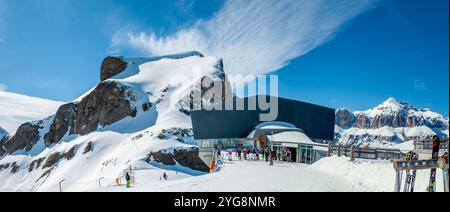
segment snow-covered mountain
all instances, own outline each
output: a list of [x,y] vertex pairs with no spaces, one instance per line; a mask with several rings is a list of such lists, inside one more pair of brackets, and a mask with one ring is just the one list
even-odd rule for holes
[[63,103],[55,101],[32,97],[27,96],[19,94],[2,91],[0,91],[0,126],[7,130],[9,133],[14,133],[22,123],[42,119],[54,113]]
[[404,142],[413,139],[428,138],[434,135],[438,135],[442,137],[448,137],[448,133],[449,119],[439,114],[428,109],[418,109],[411,105],[405,102],[400,102],[393,98],[390,98],[375,108],[364,111],[351,112],[345,109],[336,110],[336,141],[346,145],[351,145],[355,144],[365,146],[388,146]]
[[[60,181],[65,178],[65,188],[74,191],[86,189],[86,184],[98,185],[97,179],[104,178],[110,182],[121,175],[126,168],[133,167],[151,166],[159,167],[161,163],[180,171],[196,175],[209,169],[198,157],[196,144],[193,139],[192,129],[189,112],[194,105],[193,90],[200,90],[202,99],[201,104],[214,104],[214,99],[210,91],[213,82],[221,82],[224,90],[226,81],[222,60],[215,57],[205,57],[196,51],[182,54],[148,58],[107,57],[102,63],[100,83],[75,101],[61,106],[52,116],[41,120],[22,124],[14,135],[10,136],[0,147],[5,154],[0,154],[0,189],[7,190],[41,191],[56,190]],[[194,75],[193,71],[201,71],[200,75]]]
[[0,126],[0,155],[3,155],[5,153],[2,147],[6,141],[8,134],[8,132],[2,128]]

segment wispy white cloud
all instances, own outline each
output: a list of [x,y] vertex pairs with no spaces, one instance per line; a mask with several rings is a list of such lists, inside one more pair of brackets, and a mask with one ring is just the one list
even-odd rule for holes
[[428,85],[427,87],[426,83],[419,79],[415,79],[414,82],[414,90],[417,91],[423,91],[428,90]]
[[186,51],[196,50],[208,55],[223,57],[227,73],[236,74],[263,74],[277,70],[287,65],[290,61],[307,53],[330,40],[341,30],[343,26],[355,17],[373,7],[377,0],[287,0],[280,1],[276,0],[228,0],[218,12],[211,18],[207,20],[199,20],[194,24],[168,36],[159,36],[155,33],[141,33],[122,31],[116,33],[112,41],[111,49],[118,49],[126,47],[130,47],[138,49],[149,55],[171,54]]

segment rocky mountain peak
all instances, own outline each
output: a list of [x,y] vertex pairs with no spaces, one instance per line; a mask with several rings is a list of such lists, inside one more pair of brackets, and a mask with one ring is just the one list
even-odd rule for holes
[[402,104],[394,98],[392,96],[385,101],[373,109],[374,110],[378,110],[382,111],[386,110],[393,111],[399,111],[404,109],[404,105]]
[[397,143],[411,139],[415,139],[429,137],[436,135],[443,137],[448,137],[448,118],[434,112],[427,108],[423,109],[418,109],[407,102],[399,101],[391,97],[379,105],[371,109],[365,111],[352,113],[345,109],[336,110],[336,140],[345,144],[359,144],[371,140],[384,144]]
[[[378,129],[386,126],[391,127],[408,127],[427,126],[433,128],[438,128],[444,130],[448,128],[448,118],[445,117],[428,109],[418,109],[412,105],[406,102],[399,101],[391,97],[376,107],[362,112],[354,112],[355,120],[353,127],[365,129]],[[339,127],[346,128],[348,127],[345,125],[341,125],[337,122]],[[337,121],[340,117],[336,117]]]

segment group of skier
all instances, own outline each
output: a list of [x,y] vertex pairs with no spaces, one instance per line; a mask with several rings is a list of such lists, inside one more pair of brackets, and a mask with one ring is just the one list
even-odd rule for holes
[[[125,186],[126,188],[130,188],[132,183],[132,178],[129,172],[127,172],[129,171],[125,172],[125,177],[124,175],[125,181]],[[163,172],[163,174],[161,178],[159,179],[162,180],[164,179],[166,181],[168,180],[168,176],[166,172]],[[117,179],[117,183],[119,186],[119,183]]]
[[[242,148],[244,149],[237,148],[233,148],[235,149],[234,153],[235,157],[239,160],[254,161],[261,160],[269,161],[271,155],[274,155],[274,153],[271,154],[271,152],[269,148],[265,148],[264,150],[261,150],[257,148]],[[229,149],[226,155],[229,161],[232,161],[233,157],[233,150]],[[218,154],[220,157],[220,150]]]
[[291,163],[292,161],[292,151],[290,149],[286,148],[283,153],[284,159],[284,161]]

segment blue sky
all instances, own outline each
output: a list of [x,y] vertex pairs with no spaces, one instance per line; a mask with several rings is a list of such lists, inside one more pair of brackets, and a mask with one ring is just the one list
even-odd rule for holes
[[226,70],[235,73],[277,73],[280,79],[279,96],[303,100],[336,108],[344,107],[353,110],[361,110],[373,107],[391,96],[411,103],[419,107],[427,107],[448,116],[449,94],[449,33],[448,0],[426,0],[356,1],[321,4],[321,0],[313,1],[297,1],[285,0],[277,6],[268,1],[258,1],[258,6],[247,1],[195,0],[134,0],[130,1],[110,0],[39,0],[0,0],[0,87],[8,91],[63,101],[71,101],[98,83],[100,62],[107,54],[119,54],[129,56],[151,55],[188,50],[197,50],[231,59],[235,55],[243,60],[226,63]]

